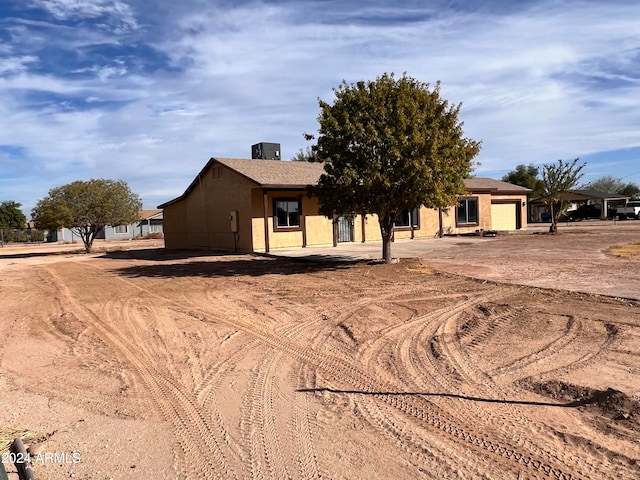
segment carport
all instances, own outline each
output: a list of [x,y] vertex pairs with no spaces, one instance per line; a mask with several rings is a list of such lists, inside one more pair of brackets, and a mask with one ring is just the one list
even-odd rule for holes
[[[616,207],[625,204],[629,197],[588,189],[579,189],[577,190],[572,190],[567,193],[567,199],[569,203],[575,205],[576,207],[587,203],[600,206],[601,219],[605,220],[613,215],[607,215],[610,210],[615,211]],[[541,222],[543,212],[547,212],[548,206],[544,203],[545,197],[540,197],[529,202],[530,208],[530,221],[535,222]],[[574,210],[570,206],[569,210]]]

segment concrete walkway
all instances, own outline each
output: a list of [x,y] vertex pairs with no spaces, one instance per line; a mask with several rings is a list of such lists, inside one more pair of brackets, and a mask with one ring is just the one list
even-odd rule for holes
[[[391,251],[394,258],[403,258],[434,257],[436,253],[438,258],[451,258],[459,248],[464,246],[488,244],[506,236],[516,236],[546,233],[549,231],[549,223],[530,224],[526,230],[501,234],[495,237],[457,236],[446,236],[442,238],[408,239],[397,240],[392,243]],[[312,247],[288,249],[274,249],[270,251],[270,255],[296,258],[305,258],[311,260],[342,260],[346,261],[363,260],[377,260],[382,258],[382,241],[364,243],[358,242],[341,243],[336,247]],[[584,231],[596,233],[601,232],[640,230],[640,221],[611,221],[593,220],[558,224],[559,233]]]
[[[296,258],[303,258],[311,260],[353,261],[358,260],[378,260],[382,258],[382,241],[377,242],[357,243],[341,243],[336,247],[311,247],[282,250],[271,250],[270,255]],[[441,259],[453,254],[461,245],[472,243],[494,242],[497,237],[488,237],[484,238],[476,237],[444,237],[437,238],[406,240],[398,240],[392,243],[391,251],[394,258],[414,258],[431,255],[437,252]]]
[[[615,245],[640,243],[640,221],[613,222],[609,221],[584,221],[559,225],[558,235],[547,235],[549,224],[535,225],[525,231],[489,237],[465,236],[407,240],[398,240],[392,244],[391,251],[394,258],[420,258],[437,270],[483,279],[516,284],[600,294],[624,298],[640,299],[639,260],[617,257],[607,254],[609,248]],[[313,260],[344,261],[372,261],[381,259],[382,249],[381,242],[366,243],[346,243],[333,247],[313,247],[284,250],[273,250],[270,255]]]

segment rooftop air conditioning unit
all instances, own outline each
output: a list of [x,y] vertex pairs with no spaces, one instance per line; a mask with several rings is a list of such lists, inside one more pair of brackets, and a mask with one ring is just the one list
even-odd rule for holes
[[261,142],[251,146],[252,152],[252,159],[262,159],[277,160],[281,160],[281,148],[279,143],[273,143]]

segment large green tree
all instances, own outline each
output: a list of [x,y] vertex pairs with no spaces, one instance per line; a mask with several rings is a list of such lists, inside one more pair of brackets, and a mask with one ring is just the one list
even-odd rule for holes
[[32,212],[32,217],[36,224],[37,228],[45,230],[55,230],[65,227],[70,229],[81,237],[86,251],[90,252],[96,236],[108,225],[114,226],[132,223],[138,219],[142,204],[139,197],[131,191],[126,182],[106,179],[92,179],[88,181],[78,181],[50,190],[48,196],[40,200]]
[[607,193],[620,195],[628,197],[633,197],[640,193],[640,187],[632,182],[625,183],[622,179],[607,175],[599,178],[582,187],[583,188],[587,188]]
[[386,73],[372,81],[349,84],[344,81],[334,90],[335,99],[332,104],[320,100],[319,135],[314,150],[320,158],[325,159],[325,171],[313,192],[319,199],[321,213],[331,218],[344,214],[377,214],[382,236],[382,256],[386,262],[391,262],[391,242],[395,222],[401,213],[423,205],[429,208],[444,208],[457,204],[459,195],[465,193],[464,179],[473,169],[472,159],[479,153],[480,142],[463,137],[462,123],[458,118],[461,105],[451,105],[440,97],[440,82],[433,88],[404,74],[399,78]]
[[532,198],[536,198],[542,196],[543,187],[543,183],[539,176],[539,168],[532,163],[528,164],[530,165],[520,164],[516,166],[515,170],[511,171],[502,177],[502,181],[532,189]]
[[24,230],[26,225],[26,218],[21,209],[21,204],[14,201],[7,201],[0,202],[0,245],[3,245],[7,236],[7,231],[20,230]]
[[550,207],[551,219],[550,233],[557,233],[557,226],[560,215],[566,211],[569,205],[569,191],[576,188],[578,182],[582,176],[581,170],[586,166],[586,162],[578,165],[579,157],[570,162],[568,161],[559,160],[554,164],[545,164],[542,169],[543,193],[544,202]]

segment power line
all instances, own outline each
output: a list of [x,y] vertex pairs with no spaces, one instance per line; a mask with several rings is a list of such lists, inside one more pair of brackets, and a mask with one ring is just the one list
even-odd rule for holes
[[629,174],[625,176],[620,178],[621,179],[622,179],[635,175],[640,174],[640,171],[637,171],[637,172]]

